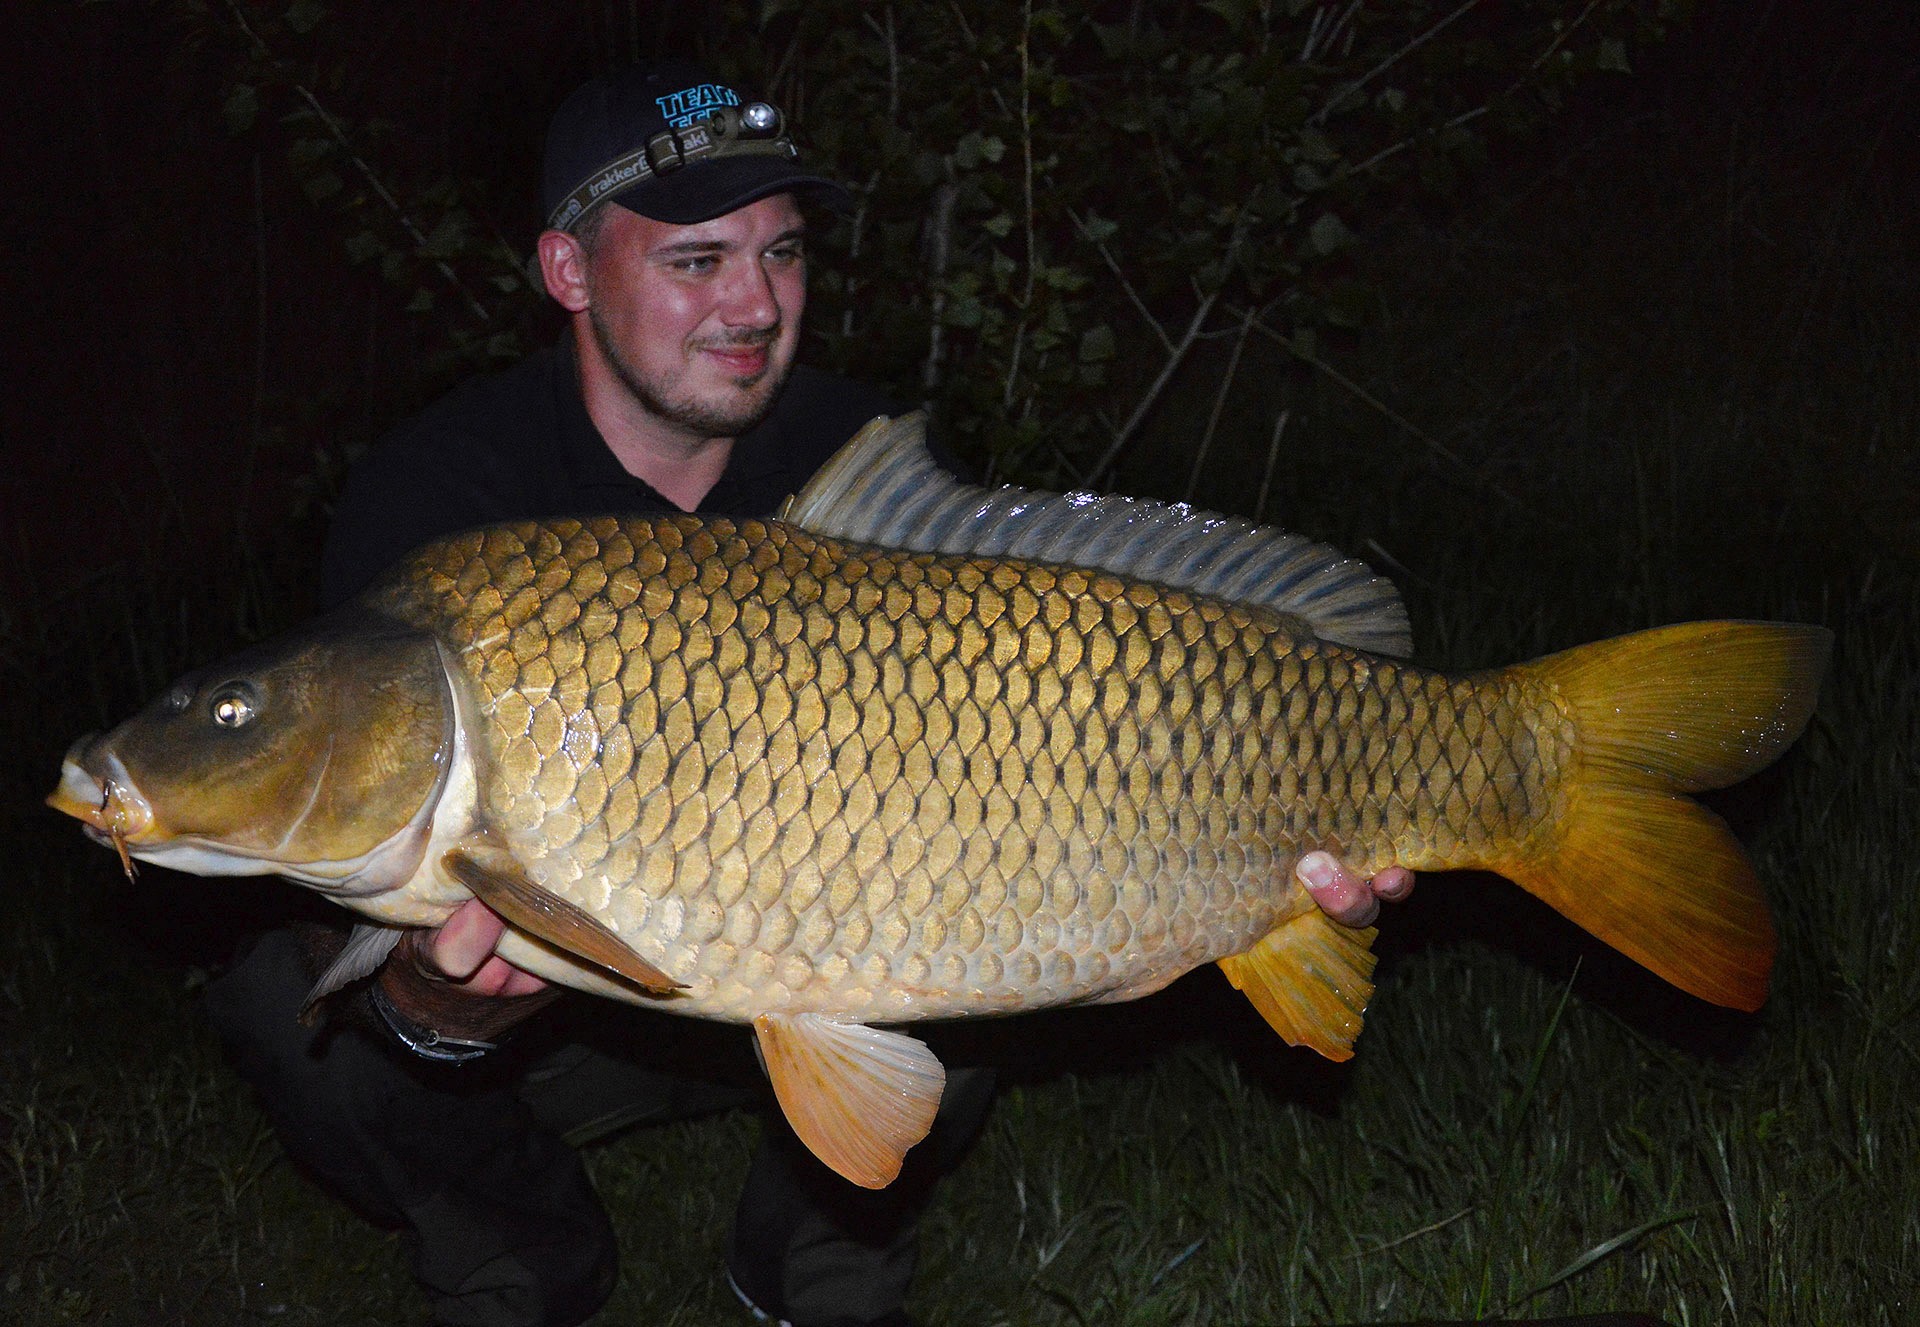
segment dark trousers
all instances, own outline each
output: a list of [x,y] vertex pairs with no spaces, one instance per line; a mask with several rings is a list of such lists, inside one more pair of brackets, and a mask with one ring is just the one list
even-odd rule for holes
[[[574,1007],[598,1028],[643,1020],[645,1066],[596,1037],[499,1053],[473,1065],[430,1065],[356,1027],[302,1028],[296,1018],[311,979],[301,946],[290,931],[266,934],[206,990],[207,1011],[235,1066],[258,1089],[286,1150],[329,1188],[372,1218],[408,1230],[414,1273],[432,1302],[436,1323],[477,1327],[560,1326],[584,1321],[610,1295],[618,1263],[612,1228],[574,1148],[629,1126],[683,1118],[771,1100],[753,1081],[748,1033],[579,998]],[[990,1069],[952,1070],[938,1121],[894,1185],[874,1192],[846,1183],[820,1165],[771,1109],[739,1203],[728,1256],[730,1271],[757,1304],[797,1323],[871,1320],[900,1309],[914,1267],[916,1225],[937,1177],[957,1161],[983,1124],[994,1087]]]

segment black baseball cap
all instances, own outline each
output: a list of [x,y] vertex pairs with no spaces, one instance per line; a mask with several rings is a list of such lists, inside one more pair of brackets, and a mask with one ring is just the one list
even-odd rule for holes
[[630,66],[588,81],[564,102],[551,121],[545,150],[543,195],[548,229],[572,230],[589,210],[609,201],[659,221],[685,225],[708,220],[775,193],[806,191],[835,209],[851,209],[852,198],[840,184],[802,168],[781,112],[692,63],[674,60]]

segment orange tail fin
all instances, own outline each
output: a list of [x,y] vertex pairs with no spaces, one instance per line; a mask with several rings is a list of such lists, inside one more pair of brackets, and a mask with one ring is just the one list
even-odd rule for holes
[[1764,1003],[1776,944],[1771,914],[1748,857],[1722,820],[1684,794],[1734,784],[1769,764],[1797,737],[1810,717],[1833,637],[1822,627],[1749,622],[1705,622],[1666,627],[1574,649],[1519,667],[1512,672],[1549,687],[1577,730],[1576,754],[1566,775],[1567,813],[1508,858],[1488,863],[1584,928],[1682,989],[1715,1003],[1752,1011]]

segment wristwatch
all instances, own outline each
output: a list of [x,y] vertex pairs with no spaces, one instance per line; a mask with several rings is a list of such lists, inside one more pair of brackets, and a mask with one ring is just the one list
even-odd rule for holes
[[435,1030],[422,1027],[404,1014],[393,1004],[377,980],[370,988],[371,1004],[381,1022],[399,1043],[418,1057],[432,1062],[454,1064],[475,1061],[496,1048],[498,1043],[450,1037]]

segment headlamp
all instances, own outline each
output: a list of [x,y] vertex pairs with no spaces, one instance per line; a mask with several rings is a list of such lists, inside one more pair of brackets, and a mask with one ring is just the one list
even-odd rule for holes
[[548,229],[570,230],[588,210],[616,192],[698,162],[739,155],[776,155],[795,159],[799,152],[786,133],[783,114],[768,102],[755,102],[742,106],[722,106],[684,128],[670,129],[650,137],[641,148],[617,158],[594,172],[562,200],[547,220]]

